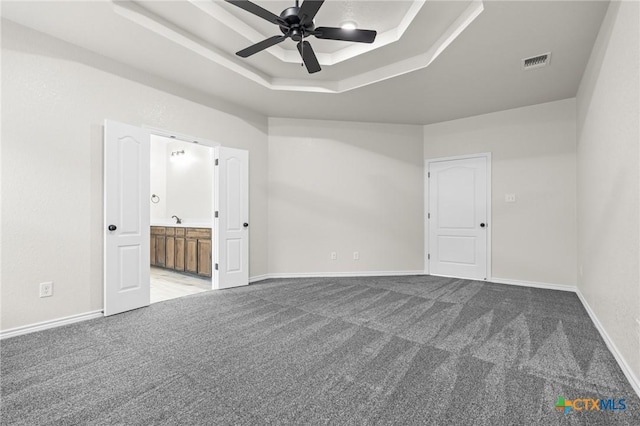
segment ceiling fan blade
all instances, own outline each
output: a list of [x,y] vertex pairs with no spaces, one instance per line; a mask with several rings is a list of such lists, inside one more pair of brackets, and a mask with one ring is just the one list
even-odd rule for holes
[[349,29],[336,28],[332,27],[318,27],[311,33],[316,37],[320,39],[328,39],[354,42],[371,43],[376,39],[377,32],[373,30]]
[[297,15],[300,17],[300,25],[304,26],[303,25],[307,23],[312,22],[319,9],[325,1],[323,0],[304,0]]
[[320,71],[321,69],[320,65],[311,46],[309,42],[305,41],[300,41],[297,45],[298,50],[309,73],[314,73]]
[[262,18],[270,22],[278,25],[283,26],[288,28],[289,26],[283,19],[278,16],[259,6],[247,0],[225,0],[225,1],[253,14]]
[[288,37],[285,35],[278,36],[274,36],[255,44],[244,49],[235,54],[241,57],[246,58],[252,55],[277,44],[285,40]]

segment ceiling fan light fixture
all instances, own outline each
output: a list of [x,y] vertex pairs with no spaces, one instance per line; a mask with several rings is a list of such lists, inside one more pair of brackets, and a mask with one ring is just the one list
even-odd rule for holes
[[351,21],[346,21],[341,24],[340,27],[345,30],[353,30],[357,29],[357,25],[355,22]]

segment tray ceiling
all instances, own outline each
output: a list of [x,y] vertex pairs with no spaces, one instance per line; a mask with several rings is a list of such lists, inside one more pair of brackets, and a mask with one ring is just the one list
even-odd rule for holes
[[[376,42],[370,44],[341,42],[308,38],[323,68],[322,72],[310,75],[299,65],[301,61],[294,42],[288,40],[246,59],[240,59],[235,56],[236,51],[280,33],[278,27],[225,2],[187,0],[182,2],[113,2],[113,10],[126,19],[164,38],[225,67],[248,79],[273,90],[338,93],[369,85],[426,67],[483,11],[482,0],[443,2],[401,1],[394,2],[366,1],[359,2],[326,1],[316,17],[316,22],[328,26],[338,26],[345,21],[355,21],[361,29],[380,29]],[[288,2],[274,1],[264,5],[276,13],[292,5]],[[410,26],[421,33],[415,37],[402,37]]]
[[[338,120],[425,124],[574,97],[608,5],[609,1],[492,1],[404,1],[400,0],[356,1],[327,0],[316,18],[319,25],[336,26],[356,16],[359,27],[372,26],[383,34],[397,32],[397,40],[342,60],[335,60],[357,44],[308,38],[324,63],[322,72],[311,75],[302,67],[293,43],[287,40],[274,49],[261,52],[245,60],[236,56],[235,52],[250,45],[255,39],[274,35],[270,24],[222,1],[198,0],[130,2],[99,0],[77,1],[20,1],[2,0],[3,26],[14,28],[17,23],[31,44],[3,43],[3,49],[27,49],[24,53],[58,57],[112,73],[227,111],[253,111],[271,117],[292,117]],[[522,70],[522,59],[550,52],[553,59],[548,66],[527,71]],[[276,13],[287,2],[256,0],[258,4]],[[230,16],[232,20],[212,16],[211,10]],[[41,38],[37,32],[51,35],[53,39]],[[410,13],[420,6],[414,17]],[[250,36],[247,27],[256,33]]]

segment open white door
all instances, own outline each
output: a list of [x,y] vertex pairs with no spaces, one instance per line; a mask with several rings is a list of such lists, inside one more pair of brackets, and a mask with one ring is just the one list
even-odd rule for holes
[[428,188],[429,194],[428,219],[429,239],[428,243],[429,251],[427,260],[430,274],[472,279],[485,280],[488,276],[488,221],[489,217],[488,194],[488,178],[489,156],[478,156],[478,157],[429,162],[428,166],[429,178]]
[[214,250],[214,288],[219,289],[248,285],[249,273],[249,228],[248,218],[249,212],[248,205],[249,201],[248,168],[248,151],[223,147],[216,147],[215,152],[216,163],[215,172],[215,178],[216,186],[214,206],[217,216],[214,220],[214,231],[217,236],[217,245]]
[[104,122],[104,204],[105,208],[104,221],[104,316],[111,315],[149,305],[150,297],[149,265],[150,261],[150,214],[149,210],[150,164],[150,133],[144,129],[108,120]]

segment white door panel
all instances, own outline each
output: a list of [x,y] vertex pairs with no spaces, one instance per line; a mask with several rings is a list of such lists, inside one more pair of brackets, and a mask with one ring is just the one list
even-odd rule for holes
[[429,162],[429,217],[428,221],[429,233],[429,251],[428,262],[430,274],[476,279],[486,279],[488,270],[487,255],[488,211],[487,166],[488,160],[485,156],[455,160]]
[[104,244],[104,315],[107,316],[149,305],[150,301],[149,266],[149,152],[150,136],[148,130],[112,121],[106,120],[104,128],[104,188],[105,202],[104,227],[105,231]]
[[215,174],[217,191],[215,198],[215,209],[218,213],[214,228],[218,237],[214,257],[214,262],[216,266],[214,283],[217,289],[248,285],[249,271],[249,226],[248,219],[249,211],[248,206],[249,200],[248,187],[248,151],[223,147],[217,147],[216,152],[217,165]]

